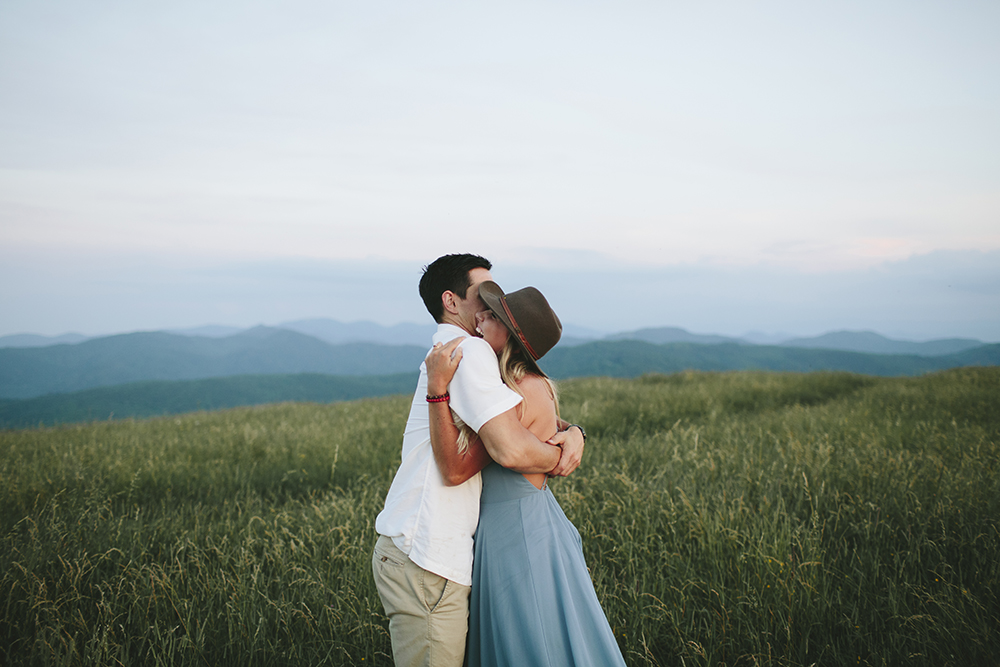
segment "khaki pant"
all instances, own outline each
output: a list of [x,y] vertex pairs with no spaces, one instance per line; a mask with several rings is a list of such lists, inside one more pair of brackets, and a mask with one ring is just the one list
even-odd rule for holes
[[461,667],[464,659],[468,622],[470,587],[461,585],[419,567],[397,548],[390,538],[380,535],[373,554],[373,574],[384,609],[388,618],[395,667]]

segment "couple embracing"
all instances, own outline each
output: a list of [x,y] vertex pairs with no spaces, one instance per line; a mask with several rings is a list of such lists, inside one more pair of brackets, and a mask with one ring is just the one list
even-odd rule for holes
[[563,513],[547,485],[548,477],[569,475],[580,463],[585,437],[582,428],[559,419],[555,387],[535,362],[558,342],[562,324],[539,291],[531,287],[506,294],[492,281],[490,261],[475,255],[445,255],[426,267],[420,282],[420,296],[439,326],[421,370],[404,434],[401,462],[375,525],[379,536],[373,556],[373,573],[388,621],[396,666],[461,667],[467,652],[469,666],[625,665],[611,629],[596,596],[584,560],[579,534]]

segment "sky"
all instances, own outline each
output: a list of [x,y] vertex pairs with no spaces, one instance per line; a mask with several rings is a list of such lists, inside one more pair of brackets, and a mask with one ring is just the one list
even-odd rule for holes
[[493,260],[495,279],[508,290],[535,284],[565,322],[605,333],[671,325],[701,333],[814,335],[834,330],[870,330],[911,341],[955,336],[1000,342],[1000,10],[996,2],[501,2],[90,2],[8,0],[0,9],[0,334],[81,332],[89,335],[214,324],[248,326],[317,317],[386,323],[429,321],[415,290],[422,266],[446,252],[475,252]]

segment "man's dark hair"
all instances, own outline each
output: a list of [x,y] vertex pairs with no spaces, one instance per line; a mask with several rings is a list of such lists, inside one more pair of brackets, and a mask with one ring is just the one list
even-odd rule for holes
[[429,312],[438,324],[443,320],[444,310],[441,295],[446,291],[451,291],[464,300],[471,281],[468,273],[475,268],[491,269],[492,265],[486,258],[472,254],[453,254],[442,256],[423,268],[423,274],[419,283],[419,292]]

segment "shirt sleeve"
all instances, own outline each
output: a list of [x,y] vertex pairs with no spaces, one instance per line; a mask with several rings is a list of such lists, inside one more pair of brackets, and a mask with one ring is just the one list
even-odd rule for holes
[[500,376],[497,358],[490,345],[481,339],[469,337],[459,345],[463,348],[463,357],[449,387],[451,407],[460,418],[476,432],[489,420],[517,406],[522,401],[522,397],[505,385]]

